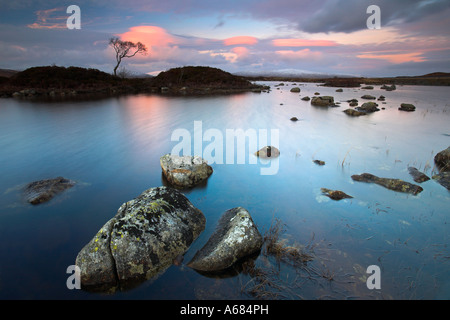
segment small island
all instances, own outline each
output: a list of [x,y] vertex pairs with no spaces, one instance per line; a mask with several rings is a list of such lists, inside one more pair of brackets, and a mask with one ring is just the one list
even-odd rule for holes
[[12,72],[4,76],[0,76],[0,97],[15,97],[19,98],[42,97],[70,97],[91,95],[100,96],[146,93],[158,93],[180,95],[224,94],[253,91],[259,92],[266,87],[254,84],[249,80],[241,76],[237,76],[216,68],[200,66],[190,66],[175,68],[162,72],[157,77],[124,77],[116,76],[91,68],[47,66],[29,68],[21,72]]

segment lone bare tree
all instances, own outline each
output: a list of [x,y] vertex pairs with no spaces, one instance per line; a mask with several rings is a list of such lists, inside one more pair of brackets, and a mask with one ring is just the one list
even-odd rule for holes
[[117,63],[114,69],[114,75],[117,76],[116,72],[123,58],[130,58],[134,56],[139,53],[146,55],[148,50],[145,45],[140,42],[134,43],[130,41],[123,41],[116,37],[112,37],[114,38],[110,38],[109,45],[113,47],[116,53],[116,59]]

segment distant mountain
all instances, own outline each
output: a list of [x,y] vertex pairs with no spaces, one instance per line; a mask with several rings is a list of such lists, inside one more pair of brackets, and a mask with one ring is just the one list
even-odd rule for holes
[[440,72],[433,72],[435,73],[430,73],[425,75],[419,76],[416,77],[427,78],[437,78],[446,77],[450,77],[450,73]]
[[351,78],[356,77],[351,75],[326,74],[326,73],[313,72],[305,70],[295,69],[282,69],[278,70],[263,70],[241,71],[233,74],[246,77],[259,77],[282,78],[300,78],[319,79],[332,78],[336,77],[343,78]]
[[4,77],[9,78],[18,73],[19,72],[15,70],[5,69],[0,69],[0,77]]

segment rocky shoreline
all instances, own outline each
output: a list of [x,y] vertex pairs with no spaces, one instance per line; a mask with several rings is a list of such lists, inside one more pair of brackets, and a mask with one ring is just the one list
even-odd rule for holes
[[232,75],[219,69],[207,67],[191,67],[175,68],[161,73],[157,77],[137,78],[120,78],[97,70],[72,67],[67,68],[51,66],[53,67],[34,67],[18,73],[8,78],[2,78],[0,82],[0,98],[37,99],[71,99],[105,97],[132,94],[158,94],[183,96],[188,95],[222,95],[246,92],[260,92],[269,88],[267,86],[257,85],[242,77]]

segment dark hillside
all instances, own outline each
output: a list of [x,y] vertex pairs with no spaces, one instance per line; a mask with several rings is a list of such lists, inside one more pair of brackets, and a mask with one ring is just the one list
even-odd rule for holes
[[232,74],[216,68],[206,67],[198,67],[188,66],[186,67],[174,68],[164,72],[162,72],[152,80],[153,86],[164,87],[194,87],[198,88],[202,87],[217,88],[223,87],[230,88],[237,88],[250,87],[252,86],[251,82],[242,77],[233,75]]

